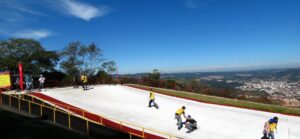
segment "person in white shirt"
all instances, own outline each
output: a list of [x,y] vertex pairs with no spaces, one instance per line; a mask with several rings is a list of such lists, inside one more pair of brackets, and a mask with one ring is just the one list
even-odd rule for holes
[[39,82],[39,90],[40,92],[43,88],[43,85],[45,81],[45,77],[42,76],[44,75],[40,75]]

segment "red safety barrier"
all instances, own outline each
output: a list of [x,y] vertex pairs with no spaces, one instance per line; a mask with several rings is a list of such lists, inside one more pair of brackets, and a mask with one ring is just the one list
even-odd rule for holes
[[[33,93],[32,95],[41,99],[47,101],[65,109],[66,109],[76,114],[84,117],[91,120],[99,123],[105,126],[115,129],[119,131],[137,135],[142,136],[145,138],[158,139],[162,139],[164,138],[153,134],[152,134],[135,129],[132,128],[121,124],[115,121],[113,121],[107,118],[101,117],[101,116],[84,110],[61,101],[46,95],[39,93]],[[120,120],[119,122],[121,122]]]

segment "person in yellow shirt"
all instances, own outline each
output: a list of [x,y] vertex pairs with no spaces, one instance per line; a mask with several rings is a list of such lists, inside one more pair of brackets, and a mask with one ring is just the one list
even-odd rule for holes
[[87,90],[87,84],[88,80],[86,75],[84,72],[83,75],[81,77],[82,84],[83,86],[83,90]]
[[[157,107],[155,108],[159,109],[159,107],[155,101],[155,96],[152,88],[150,89],[149,100],[149,106],[147,107],[153,107],[151,106]],[[153,105],[152,104],[153,102]]]
[[181,115],[183,115],[187,120],[187,117],[185,115],[185,111],[186,107],[184,106],[181,107],[183,108],[178,109],[175,114],[175,119],[177,120],[177,124],[175,125],[178,125],[178,130],[179,130],[183,127]]
[[269,123],[269,138],[271,139],[275,139],[275,137],[274,132],[277,131],[278,117],[274,117],[268,121]]

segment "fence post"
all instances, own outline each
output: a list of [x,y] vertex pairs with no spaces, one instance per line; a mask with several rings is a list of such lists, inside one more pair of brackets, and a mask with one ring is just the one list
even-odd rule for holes
[[56,123],[56,108],[54,108],[53,111],[53,122]]
[[29,114],[31,114],[31,101],[27,101],[29,102]]
[[87,120],[86,125],[87,129],[87,133],[89,136],[89,121],[87,119],[86,122]]
[[42,105],[40,105],[40,106],[40,115],[42,118],[43,111],[42,113],[43,109]]
[[70,130],[71,128],[71,123],[70,116],[70,112],[68,112],[68,124]]
[[144,129],[143,127],[143,138],[145,138],[145,134]]
[[130,139],[132,139],[132,135],[129,131]]
[[0,89],[0,104],[2,104],[2,98],[3,96]]
[[103,126],[103,121],[101,116],[99,116],[100,118],[100,122]]
[[21,103],[20,105],[20,98],[18,96],[18,108],[20,112]]
[[11,95],[9,95],[9,106],[11,106]]

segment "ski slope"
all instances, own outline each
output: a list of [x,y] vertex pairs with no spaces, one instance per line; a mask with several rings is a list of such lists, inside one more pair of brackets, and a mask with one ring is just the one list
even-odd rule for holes
[[[74,89],[70,87],[66,88],[49,89],[45,92],[42,93],[74,106],[84,109],[90,112],[137,125],[150,129],[152,129],[187,139],[260,139],[262,136],[263,123],[272,117],[279,116],[278,131],[275,135],[276,139],[300,139],[300,117],[290,116],[279,114],[231,107],[209,104],[163,95],[155,93],[156,101],[160,107],[159,109],[153,108],[148,108],[148,102],[149,92],[147,91],[125,86],[117,85],[103,85],[99,86],[96,86],[92,89],[84,91],[80,88]],[[176,121],[174,118],[175,111],[182,106],[186,106],[186,115],[190,115],[197,120],[199,129],[191,133],[186,133],[187,129],[185,128],[178,130],[176,125]]]

